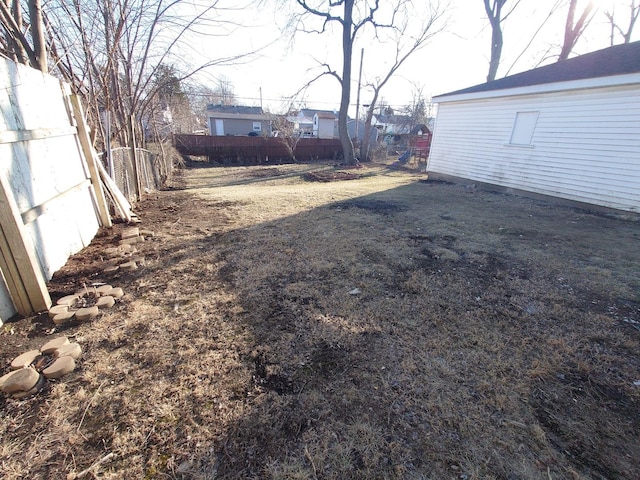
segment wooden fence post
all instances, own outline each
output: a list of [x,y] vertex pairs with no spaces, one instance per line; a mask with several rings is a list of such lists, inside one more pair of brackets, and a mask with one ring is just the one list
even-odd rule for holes
[[95,194],[101,225],[107,227],[112,227],[112,222],[107,206],[105,197],[96,163],[97,161],[93,147],[90,140],[89,131],[85,122],[84,112],[78,95],[71,95],[70,98],[78,131],[78,137],[88,166],[92,184]]
[[48,309],[51,305],[51,299],[35,251],[33,244],[25,229],[21,214],[11,191],[2,175],[0,175],[0,223],[1,227],[0,244],[1,255],[0,266],[7,280],[7,284],[15,306],[20,314],[26,315]]
[[4,230],[0,227],[0,269],[2,272],[13,304],[17,312],[23,315],[28,315],[32,310],[28,293],[20,277],[20,272],[12,255]]

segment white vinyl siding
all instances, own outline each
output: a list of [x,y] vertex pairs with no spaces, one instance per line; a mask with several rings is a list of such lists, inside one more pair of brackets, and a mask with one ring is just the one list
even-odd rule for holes
[[[428,167],[428,171],[496,185],[624,210],[640,212],[640,84],[622,86],[462,101],[447,101],[440,104]],[[533,133],[534,148],[514,148],[511,142],[517,112],[538,112]]]

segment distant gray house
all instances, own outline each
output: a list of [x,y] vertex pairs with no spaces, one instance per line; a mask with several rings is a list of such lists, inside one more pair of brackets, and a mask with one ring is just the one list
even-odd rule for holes
[[209,133],[213,136],[238,135],[243,135],[272,136],[271,117],[263,112],[261,107],[234,106],[222,105],[208,105],[207,110]]
[[434,97],[439,106],[427,170],[431,178],[462,179],[501,190],[526,192],[562,198],[572,201],[635,212],[640,212],[640,41],[609,48],[490,82]]
[[[349,119],[347,122],[347,128],[350,138],[355,139],[357,133],[357,140],[361,142],[363,140],[365,132],[365,122],[361,121],[357,121],[357,130],[356,127],[356,121],[353,119]],[[377,143],[379,131],[375,128],[370,128],[369,140],[370,146],[375,146],[376,142]]]

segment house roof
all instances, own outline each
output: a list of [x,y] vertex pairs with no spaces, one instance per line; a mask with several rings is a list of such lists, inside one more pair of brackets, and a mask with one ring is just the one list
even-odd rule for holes
[[[333,118],[338,118],[338,114],[336,112],[329,110],[304,109],[301,109],[298,116],[310,119],[314,119],[313,118],[315,114],[323,114],[329,115]],[[324,116],[320,118],[330,118]]]
[[424,134],[429,134],[432,132],[426,124],[417,124],[411,129],[410,134],[413,135],[417,135],[421,132],[424,136]]
[[239,120],[264,121],[271,120],[271,115],[263,113],[262,107],[233,106],[225,105],[208,105],[207,110],[207,116],[210,118],[220,119]]
[[336,120],[337,118],[337,116],[331,112],[325,112],[319,111],[321,112],[317,112],[314,116],[317,115],[319,119],[329,119]]
[[628,74],[640,72],[640,41],[618,45],[524,72],[467,88],[439,95],[434,100],[445,96],[475,93],[562,82]]
[[212,112],[230,114],[240,114],[261,115],[264,113],[261,107],[243,106],[221,105],[217,105],[211,104],[207,106],[207,112]]
[[391,114],[393,115],[373,114],[377,124],[402,125],[407,125],[412,123],[411,117],[407,115],[401,115]]

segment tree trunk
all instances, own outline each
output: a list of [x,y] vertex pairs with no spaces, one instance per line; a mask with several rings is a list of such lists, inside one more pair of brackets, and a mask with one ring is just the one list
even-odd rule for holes
[[495,27],[492,27],[492,38],[491,55],[489,71],[487,77],[487,81],[491,81],[495,80],[500,62],[503,45],[503,36],[500,24]]
[[488,0],[484,0],[485,9],[491,25],[492,31],[491,56],[490,59],[489,71],[487,77],[487,82],[495,80],[500,62],[503,45],[503,35],[501,27],[501,10],[506,0],[494,0],[493,7]]
[[21,21],[15,20],[20,13],[19,8],[12,13],[10,0],[0,0],[0,22],[6,32],[6,39],[13,60],[19,63],[23,63],[31,66],[37,69],[37,62],[35,54],[29,44],[28,40],[22,32]]
[[559,56],[558,61],[563,61],[567,59],[590,20],[589,16],[594,7],[594,5],[592,1],[588,4],[575,24],[574,23],[575,14],[576,10],[577,0],[570,0],[569,9],[565,25],[564,40],[562,48]]
[[374,88],[374,96],[368,109],[365,121],[363,141],[362,140],[361,152],[362,158],[366,161],[369,155],[370,140],[372,119],[375,107],[377,103],[379,90]]
[[135,195],[136,201],[140,201],[142,197],[142,189],[141,174],[139,166],[138,157],[136,146],[135,117],[133,114],[128,117],[129,123],[128,122],[130,140],[129,144],[131,155],[131,159],[135,184]]
[[41,0],[29,0],[29,10],[35,54],[38,62],[38,69],[44,73],[48,73],[46,45],[44,34],[44,27],[43,22]]
[[564,40],[562,48],[559,56],[558,61],[562,61],[567,59],[574,45],[575,41],[576,40],[572,40],[573,33],[573,22],[575,14],[576,4],[576,0],[571,0],[569,6],[569,10],[567,16],[565,25]]
[[623,35],[624,43],[626,44],[630,43],[633,30],[637,20],[640,14],[640,5],[636,6],[634,1],[630,2],[629,9],[630,7],[630,18],[627,31]]
[[[10,36],[13,47],[15,58],[19,63],[28,64],[28,57],[25,50],[23,45],[18,41],[14,40],[12,36],[8,35]],[[22,19],[21,5],[19,0],[13,0],[12,4],[14,19],[17,27],[19,31],[22,31],[23,26]],[[7,1],[7,7],[9,6],[9,2]]]
[[351,81],[352,59],[353,42],[352,37],[354,0],[344,0],[344,17],[342,21],[343,33],[342,37],[343,49],[343,69],[341,81],[342,83],[342,91],[340,107],[338,119],[338,127],[339,137],[343,148],[344,162],[347,166],[355,164],[354,147],[347,128],[348,111],[350,100]]

